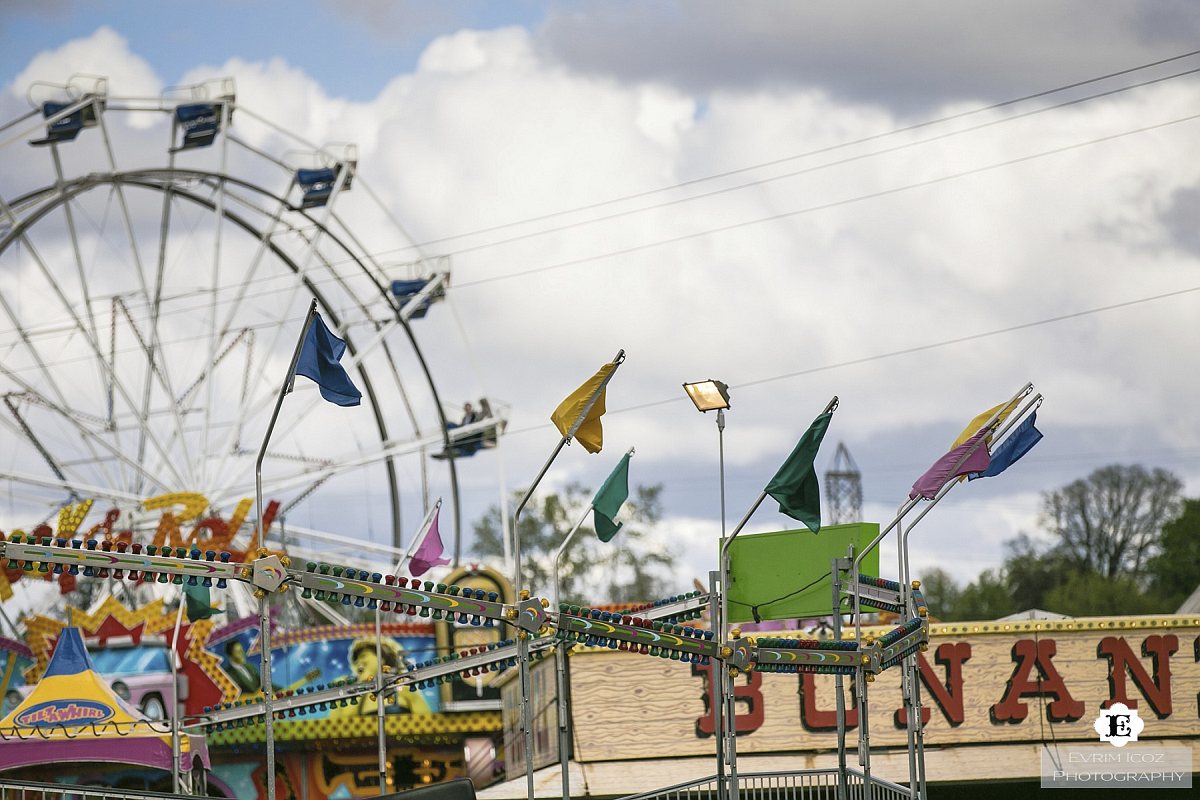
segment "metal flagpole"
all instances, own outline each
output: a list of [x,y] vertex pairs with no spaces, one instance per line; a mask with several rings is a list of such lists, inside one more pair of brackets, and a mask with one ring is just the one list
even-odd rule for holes
[[[567,643],[560,641],[556,647],[556,673],[558,702],[559,754],[563,800],[570,800],[569,752],[570,748],[570,735],[569,704],[567,700],[567,684],[566,661],[569,647]],[[565,536],[556,553],[553,568],[553,608],[558,611],[561,599],[560,565],[567,548],[594,508],[594,503],[589,503],[569,533]],[[632,456],[636,451],[631,446],[625,455]]]
[[[260,680],[264,699],[264,720],[267,775],[266,776],[267,800],[276,800],[275,762],[273,720],[273,691],[271,677],[269,599],[267,593],[257,590],[262,593],[260,600],[260,630],[261,662]],[[256,506],[260,547],[265,547],[267,536],[264,526],[264,513],[262,497],[262,464],[285,396],[291,391],[295,378],[295,372],[304,342],[316,311],[317,302],[315,297],[311,302],[284,381],[282,385],[257,458],[255,469],[256,491]]]
[[172,636],[170,658],[172,681],[172,704],[170,711],[172,742],[172,770],[173,792],[179,794],[181,789],[180,784],[180,759],[181,741],[179,723],[179,689],[177,655],[178,638],[185,604],[186,596],[181,586],[179,601],[179,606]]
[[[861,639],[861,596],[858,590],[858,581],[860,566],[863,560],[882,540],[888,533],[899,525],[904,516],[916,506],[920,499],[919,495],[917,498],[908,498],[901,506],[893,520],[855,557],[852,565],[851,588],[854,595],[855,640]],[[1018,402],[1032,390],[1034,384],[1028,383],[984,423],[979,429],[980,431],[995,426],[1003,409]],[[979,447],[984,445],[985,437],[980,437],[958,460],[951,472],[955,472]],[[948,480],[939,490],[938,495],[943,496],[956,481]]]
[[[721,640],[725,640],[728,615],[728,551],[729,547],[767,496],[767,492],[763,490],[728,537],[723,539],[720,550],[719,565],[721,588],[720,618],[717,632]],[[738,800],[738,791],[736,765],[736,731],[733,721],[733,683],[729,676],[722,674],[722,682],[728,687],[718,701],[726,704],[722,721],[729,732],[726,747],[730,770],[731,796],[733,800]],[[838,397],[834,396],[819,416],[833,412],[837,408],[839,401]]]
[[[562,449],[578,431],[625,357],[625,352],[622,348],[610,363],[615,365],[591,396],[567,433],[562,437],[519,503],[514,513],[512,527],[515,581],[514,587],[518,592],[522,592],[522,564],[519,521],[521,513],[542,479]],[[527,779],[527,793],[529,800],[533,800],[534,795],[531,717],[529,692],[530,688],[528,669],[528,641],[518,635],[518,657],[522,687],[521,712]]]
[[514,588],[519,591],[522,587],[522,572],[519,521],[521,513],[535,490],[562,449],[574,436],[585,420],[616,371],[625,358],[625,352],[622,348],[610,363],[616,365],[589,399],[571,427],[562,437],[534,480],[523,496],[514,513],[513,536],[513,547],[515,563],[515,581]]
[[375,625],[376,641],[375,645],[376,661],[376,700],[377,704],[379,795],[387,794],[386,779],[386,760],[385,703],[383,693],[383,666],[381,636],[381,613],[377,604],[375,611]]
[[[920,718],[921,713],[918,656],[913,654],[906,658],[901,670],[902,692],[909,718],[907,728],[910,768],[910,796],[915,800],[926,795],[924,784],[924,761],[923,728]],[[912,587],[908,547],[908,538],[912,530],[959,481],[951,479],[943,485],[935,496],[906,528],[897,522],[898,545],[898,563],[902,604],[907,608],[910,600]],[[1032,398],[1015,414],[1010,415],[1004,426],[994,435],[999,439],[1031,411],[1039,408],[1044,398],[1039,394]]]

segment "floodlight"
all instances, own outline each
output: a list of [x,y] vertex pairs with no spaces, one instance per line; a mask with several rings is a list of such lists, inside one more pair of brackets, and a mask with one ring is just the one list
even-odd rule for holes
[[710,379],[708,380],[682,384],[685,390],[699,411],[704,412],[711,410],[721,410],[730,408],[728,386],[721,381]]

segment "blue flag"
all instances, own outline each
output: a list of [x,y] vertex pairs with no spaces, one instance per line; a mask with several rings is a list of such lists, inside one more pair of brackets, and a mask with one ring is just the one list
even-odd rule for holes
[[1035,427],[1036,411],[1031,414],[993,451],[990,463],[986,470],[968,474],[969,481],[979,478],[997,476],[1021,458],[1043,438],[1043,434]]
[[361,393],[354,385],[340,361],[346,347],[344,342],[329,331],[319,313],[315,313],[306,335],[297,363],[295,374],[305,376],[318,384],[321,395],[325,400],[340,406],[358,406],[361,401]]

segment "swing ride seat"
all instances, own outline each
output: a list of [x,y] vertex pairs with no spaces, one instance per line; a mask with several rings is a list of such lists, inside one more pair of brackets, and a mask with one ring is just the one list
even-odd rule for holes
[[[392,294],[399,300],[402,308],[411,299],[418,295],[432,279],[425,278],[410,280],[394,280],[391,285]],[[445,293],[438,291],[433,293],[421,303],[419,307],[411,314],[409,318],[423,318],[434,301],[441,298]]]
[[[327,167],[315,169],[297,169],[296,179],[301,188],[303,193],[301,205],[302,209],[325,206],[340,175],[343,165],[339,163],[334,167]],[[347,190],[351,187],[352,173],[346,176],[342,188]]]
[[170,152],[177,152],[211,145],[220,129],[223,105],[219,103],[180,104],[175,110],[176,120],[184,132],[181,144],[177,147],[172,148]]
[[[47,126],[47,135],[40,139],[30,141],[29,144],[36,147],[74,140],[82,129],[95,126],[97,122],[96,113],[96,105],[93,103],[79,108],[75,111]],[[48,101],[42,104],[43,117],[48,119],[79,101],[64,102]]]

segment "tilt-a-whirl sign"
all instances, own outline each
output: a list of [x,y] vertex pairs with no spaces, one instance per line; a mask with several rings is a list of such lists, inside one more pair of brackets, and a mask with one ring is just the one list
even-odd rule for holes
[[[933,624],[928,652],[920,654],[920,683],[926,746],[1097,740],[1094,722],[1102,710],[1119,703],[1138,711],[1145,724],[1141,740],[1195,737],[1200,728],[1200,616],[1167,616]],[[705,755],[713,753],[713,721],[707,668],[616,651],[592,650],[575,653],[570,660],[572,711],[577,760],[584,762]],[[742,755],[835,749],[837,723],[833,676],[811,674],[750,674],[737,678],[737,749]],[[902,707],[898,670],[890,669],[869,686],[869,730],[872,747],[904,746],[907,718]],[[854,738],[859,720],[852,709],[847,721]]]

